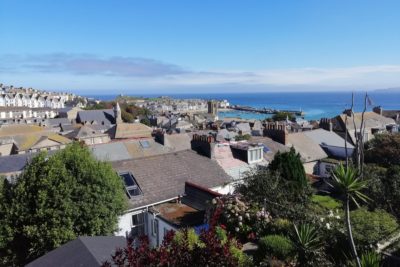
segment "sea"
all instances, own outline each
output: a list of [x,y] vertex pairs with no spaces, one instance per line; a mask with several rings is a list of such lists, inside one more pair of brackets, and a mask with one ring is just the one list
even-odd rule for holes
[[[311,120],[317,120],[321,118],[331,118],[341,113],[346,109],[351,107],[352,97],[352,92],[268,92],[258,93],[228,93],[198,94],[194,93],[186,94],[167,94],[163,93],[162,95],[177,99],[205,99],[226,100],[232,105],[237,105],[248,106],[256,108],[268,108],[282,110],[300,110],[304,112],[304,119]],[[378,91],[368,92],[367,106],[367,110],[371,110],[375,106],[380,106],[387,110],[400,110],[400,91],[392,92],[382,92]],[[272,116],[271,115],[230,110],[228,111],[219,112],[219,118],[230,117],[234,117],[246,119],[264,119]],[[354,111],[362,111],[366,93],[356,92],[354,95]],[[87,96],[106,101],[115,99],[116,95],[89,95]],[[152,97],[156,97],[161,94],[135,95],[131,96]]]

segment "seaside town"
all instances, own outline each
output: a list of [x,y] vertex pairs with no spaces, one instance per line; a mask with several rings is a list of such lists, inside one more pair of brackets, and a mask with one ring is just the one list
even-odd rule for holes
[[400,267],[400,0],[329,0],[232,1],[138,0],[0,1],[0,267]]
[[[321,257],[332,245],[346,244],[346,232],[340,222],[350,204],[343,201],[335,184],[340,184],[341,168],[350,161],[356,166],[363,166],[364,176],[376,184],[369,186],[356,179],[346,192],[350,195],[356,189],[361,191],[351,197],[367,198],[362,192],[368,192],[368,199],[378,195],[380,203],[372,201],[363,208],[351,207],[354,240],[361,247],[373,247],[387,264],[398,264],[396,256],[400,249],[398,225],[400,187],[384,187],[398,182],[400,175],[399,166],[390,169],[391,164],[399,164],[400,141],[399,136],[400,110],[387,110],[383,107],[374,107],[372,111],[358,112],[348,109],[334,117],[308,121],[294,112],[274,111],[273,117],[263,120],[246,120],[238,118],[218,118],[219,111],[231,108],[228,100],[194,99],[186,100],[167,97],[150,98],[119,96],[113,101],[100,101],[72,94],[0,85],[0,175],[5,178],[2,191],[9,193],[1,196],[1,205],[22,209],[35,209],[34,214],[1,214],[17,227],[14,233],[7,229],[7,221],[2,222],[1,256],[3,265],[58,266],[61,257],[66,266],[78,266],[81,261],[88,266],[110,266],[112,260],[129,260],[122,250],[115,252],[115,248],[126,246],[126,239],[136,241],[144,236],[148,237],[147,246],[153,248],[170,246],[176,249],[185,249],[168,239],[172,232],[182,231],[180,238],[194,239],[193,235],[200,234],[201,240],[184,242],[200,242],[191,246],[198,246],[202,242],[216,242],[208,235],[214,226],[224,237],[226,244],[240,248],[234,254],[226,255],[233,265],[247,266],[275,262],[279,266],[304,261],[320,266],[329,266]],[[51,231],[68,231],[63,224],[67,217],[59,221],[66,210],[58,210],[56,194],[61,194],[61,198],[70,196],[64,192],[68,186],[67,175],[85,180],[79,190],[96,190],[82,193],[82,200],[72,200],[71,207],[87,209],[78,205],[86,201],[96,209],[92,215],[100,218],[88,218],[91,212],[82,215],[89,231],[77,230],[77,234],[62,238]],[[291,232],[292,223],[307,221],[317,224],[314,228],[307,224],[295,229],[311,236],[297,238],[317,238],[317,228],[324,236],[335,235],[338,240],[326,243],[304,244],[302,252],[296,252],[296,241],[283,234]],[[19,244],[21,238],[33,246],[43,230],[48,231],[34,254],[11,246]],[[150,259],[141,244],[131,255],[137,257],[133,262],[140,266]],[[107,214],[114,222],[116,227],[95,222]],[[96,180],[112,172],[117,178],[117,182]],[[396,181],[378,181],[379,176],[387,176],[386,167]],[[95,228],[113,230],[112,236],[102,234]],[[374,217],[376,227],[369,227],[364,220]],[[33,224],[27,235],[20,231],[29,225],[28,220]],[[343,179],[350,179],[351,172],[345,171]],[[265,257],[269,253],[278,253],[271,258]],[[62,212],[59,216],[47,212]],[[13,193],[15,200],[7,199]],[[85,200],[92,193],[97,195]]]

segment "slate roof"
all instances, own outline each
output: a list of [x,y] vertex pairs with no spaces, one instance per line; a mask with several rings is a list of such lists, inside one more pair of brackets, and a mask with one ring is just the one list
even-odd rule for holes
[[100,132],[87,125],[83,125],[82,127],[78,128],[67,134],[65,136],[69,138],[78,140],[81,139],[95,137],[108,135]]
[[249,142],[262,143],[266,148],[267,146],[268,151],[264,151],[264,157],[267,161],[271,162],[273,159],[276,153],[279,152],[283,153],[284,152],[288,152],[290,149],[286,146],[280,143],[275,141],[268,137],[255,137],[253,136],[249,141]]
[[67,118],[51,118],[53,119],[48,119],[46,120],[47,124],[47,125],[52,126],[58,126],[66,124],[71,124],[70,120]]
[[247,134],[251,133],[251,131],[250,124],[248,123],[237,123],[239,124],[235,124],[237,125],[235,126],[237,130],[242,132],[243,134]]
[[170,148],[162,145],[154,141],[154,139],[150,138],[144,138],[146,139],[132,140],[126,141],[123,143],[131,157],[134,158],[140,158],[159,155],[168,153],[174,151]]
[[132,159],[132,157],[127,150],[125,146],[122,142],[114,142],[116,143],[98,144],[94,145],[90,147],[90,149],[95,158],[102,161],[117,161],[121,160]]
[[114,124],[115,120],[114,113],[112,109],[105,109],[103,110],[89,110],[79,111],[77,115],[77,122],[81,123],[85,123],[86,122],[91,124],[92,122],[96,122],[99,124],[103,124],[101,123],[108,124]]
[[119,123],[114,126],[114,127],[110,129],[110,134],[113,138],[118,139],[136,138],[151,137],[152,132],[152,128],[148,127],[148,126],[141,123]]
[[138,159],[113,162],[112,165],[117,172],[131,172],[136,180],[144,195],[130,199],[130,208],[133,209],[148,205],[176,197],[185,193],[185,182],[188,181],[207,188],[219,186],[230,181],[230,178],[216,162],[208,158],[197,154],[196,152],[187,150],[168,154]]
[[121,236],[95,236],[91,237],[83,236],[65,244],[58,248],[53,250],[39,258],[28,264],[27,267],[80,267],[98,267],[105,261],[111,262],[111,255],[115,252],[116,248],[122,248],[126,246],[127,242],[125,238]]
[[182,134],[164,134],[164,145],[174,150],[175,151],[179,151],[191,149],[191,138],[188,134],[184,133],[180,133]]
[[[394,119],[385,117],[378,114],[374,112],[365,112],[364,117],[365,128],[386,128],[386,125],[395,124],[395,123]],[[362,113],[360,112],[359,112],[354,114],[354,119],[356,126],[358,130],[361,126]],[[345,113],[340,115],[335,118],[342,124],[336,126],[334,122],[334,125],[335,129],[337,129],[337,127],[344,127],[345,117]],[[352,117],[348,116],[347,125],[347,129],[350,130],[354,130],[354,126],[353,119]],[[345,130],[340,128],[339,128],[341,130]]]
[[287,146],[289,147],[293,146],[295,148],[296,152],[300,153],[302,161],[305,162],[310,162],[322,159],[328,157],[328,156],[325,152],[320,146],[320,145],[316,143],[303,132],[301,132],[297,133],[289,134],[287,138],[288,140]]
[[[22,171],[25,167],[34,157],[38,155],[38,153],[29,153],[25,154],[20,154],[5,156],[0,157],[0,174],[2,174],[18,172]],[[58,151],[52,150],[54,151],[47,151],[47,154],[51,156],[52,155]]]
[[216,140],[221,142],[222,141],[226,141],[226,139],[230,140],[234,140],[237,135],[238,135],[237,133],[232,131],[228,131],[227,129],[220,129],[217,134],[216,139]]
[[[310,138],[316,143],[320,145],[324,144],[329,146],[344,147],[345,147],[345,140],[337,134],[334,132],[329,131],[322,129],[318,129],[310,131],[305,131],[304,134]],[[354,146],[348,142],[347,143],[347,147],[350,148],[354,148]]]
[[0,157],[0,174],[10,173],[22,171],[27,163],[34,156],[31,154],[22,154],[18,155],[14,155],[4,156]]

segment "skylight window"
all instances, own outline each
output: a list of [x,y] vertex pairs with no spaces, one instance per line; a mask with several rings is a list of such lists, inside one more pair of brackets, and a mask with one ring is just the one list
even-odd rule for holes
[[140,140],[139,142],[143,149],[144,148],[149,148],[150,146],[150,142],[147,140]]
[[130,198],[142,195],[142,192],[135,179],[131,173],[129,172],[124,172],[126,173],[121,173],[119,174],[122,179],[123,179],[125,187],[125,189],[129,197]]

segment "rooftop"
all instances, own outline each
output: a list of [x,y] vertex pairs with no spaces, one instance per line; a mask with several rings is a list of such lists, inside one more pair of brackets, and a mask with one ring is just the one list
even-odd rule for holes
[[298,133],[289,134],[288,137],[288,142],[287,146],[289,147],[293,146],[295,148],[296,152],[300,153],[301,158],[303,162],[310,162],[322,159],[328,157],[328,156],[325,152],[320,146],[320,145],[316,143],[303,132]]
[[201,211],[182,203],[178,203],[175,201],[171,201],[169,202],[160,204],[151,208],[154,212],[159,214],[158,216],[177,227],[186,227],[198,225],[204,223],[204,215],[205,215],[204,211]]
[[88,266],[101,266],[103,262],[112,260],[111,255],[115,252],[117,248],[123,248],[126,246],[127,242],[125,238],[120,236],[82,236],[65,244],[47,253],[41,257],[26,265],[28,267],[65,267]]
[[119,172],[131,172],[143,192],[143,198],[129,200],[131,210],[154,203],[174,198],[185,193],[185,181],[192,182],[207,188],[211,188],[222,185],[230,181],[230,178],[216,162],[206,157],[204,157],[192,151],[187,150],[178,152],[142,158],[112,162],[114,169]]

